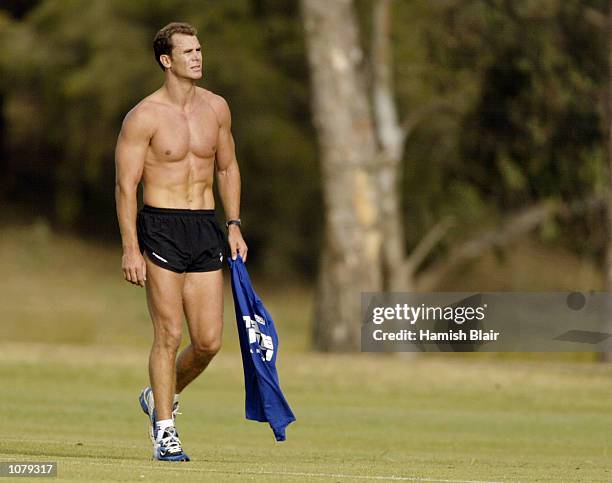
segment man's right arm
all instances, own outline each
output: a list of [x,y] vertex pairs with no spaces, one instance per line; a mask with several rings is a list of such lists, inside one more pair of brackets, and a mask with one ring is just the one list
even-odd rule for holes
[[115,155],[116,173],[115,195],[118,220],[121,234],[123,250],[122,267],[125,280],[142,287],[146,280],[146,265],[143,257],[139,249],[136,227],[137,205],[137,188],[142,176],[146,151],[152,135],[151,118],[137,108],[129,112],[124,120],[117,142]]

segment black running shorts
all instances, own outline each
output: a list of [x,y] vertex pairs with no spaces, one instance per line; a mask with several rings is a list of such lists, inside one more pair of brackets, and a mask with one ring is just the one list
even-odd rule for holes
[[225,248],[225,237],[218,224],[214,210],[199,210],[158,208],[145,205],[137,216],[137,231],[140,250],[145,253],[151,261],[160,266],[177,273],[214,271],[222,268],[223,264]]

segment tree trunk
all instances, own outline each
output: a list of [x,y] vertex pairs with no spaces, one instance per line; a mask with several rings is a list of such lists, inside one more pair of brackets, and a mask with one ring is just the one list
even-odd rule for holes
[[301,0],[311,76],[314,122],[318,134],[322,164],[326,235],[321,262],[314,336],[315,348],[328,351],[358,350],[360,346],[361,306],[361,292],[381,290],[381,237],[379,221],[376,151],[374,126],[363,75],[360,66],[363,55],[359,42],[359,33],[352,0]]
[[[608,137],[607,142],[607,157],[608,177],[606,185],[607,187],[607,204],[606,208],[607,224],[607,240],[605,270],[605,276],[606,290],[608,293],[612,292],[612,0],[608,4],[608,13],[606,34],[608,61],[608,82],[606,96],[606,124]],[[608,307],[607,316],[608,314],[607,326],[603,332],[612,332],[612,307]],[[606,362],[612,362],[612,353],[601,353],[601,359]]]
[[414,281],[412,275],[407,269],[403,218],[401,210],[400,181],[400,169],[404,151],[405,134],[399,122],[393,87],[391,52],[391,0],[377,0],[374,7],[372,34],[372,95],[378,141],[381,148],[379,171],[378,176],[380,195],[380,217],[383,240],[382,251],[383,275],[383,288],[389,291],[410,291],[414,289]]

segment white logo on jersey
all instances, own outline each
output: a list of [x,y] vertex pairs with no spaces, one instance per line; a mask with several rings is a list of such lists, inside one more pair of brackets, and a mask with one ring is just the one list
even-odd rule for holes
[[258,344],[258,347],[255,352],[260,353],[263,361],[270,361],[274,353],[274,347],[272,337],[264,334],[259,329],[258,324],[266,325],[264,318],[256,314],[254,315],[255,321],[248,315],[242,317],[248,332],[249,344]]

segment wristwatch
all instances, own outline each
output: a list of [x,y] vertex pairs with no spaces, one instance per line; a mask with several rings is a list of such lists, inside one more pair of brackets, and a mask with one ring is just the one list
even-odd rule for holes
[[239,228],[241,225],[241,220],[239,219],[231,219],[233,220],[228,220],[225,224],[227,229],[231,225],[237,225]]

